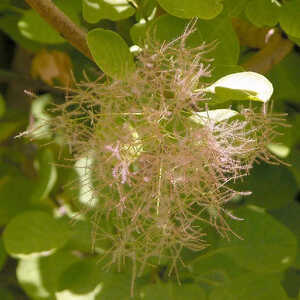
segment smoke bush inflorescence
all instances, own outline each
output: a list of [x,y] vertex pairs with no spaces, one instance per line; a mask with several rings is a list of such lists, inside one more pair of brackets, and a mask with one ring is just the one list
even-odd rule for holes
[[[122,262],[124,258],[129,258],[144,265],[148,262],[153,262],[153,258],[170,258],[175,263],[180,257],[181,250],[185,247],[195,251],[207,248],[205,228],[211,225],[224,236],[231,231],[225,219],[235,217],[225,208],[225,204],[242,193],[233,189],[231,183],[248,174],[254,162],[258,160],[272,161],[272,157],[268,152],[266,146],[276,135],[276,128],[282,121],[280,116],[272,115],[243,107],[236,117],[220,121],[209,118],[208,108],[210,101],[203,91],[202,78],[210,75],[209,66],[203,56],[211,46],[204,44],[195,48],[186,47],[186,41],[194,28],[188,27],[181,37],[171,42],[160,45],[149,42],[137,57],[137,70],[124,80],[118,80],[103,78],[96,82],[87,82],[77,85],[64,104],[57,105],[53,110],[59,115],[51,120],[52,130],[62,132],[76,160],[89,156],[91,163],[87,166],[92,182],[86,183],[92,192],[94,201],[90,208],[93,213],[97,238],[109,241],[109,251],[113,262]],[[195,122],[195,112],[206,111],[208,116],[205,122]]]

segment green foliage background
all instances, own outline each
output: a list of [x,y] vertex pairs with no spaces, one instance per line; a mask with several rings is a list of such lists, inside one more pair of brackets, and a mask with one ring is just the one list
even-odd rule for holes
[[[114,265],[107,271],[101,267],[106,263],[101,258],[105,244],[96,243],[94,252],[91,251],[91,226],[86,217],[71,218],[73,212],[77,213],[78,207],[74,202],[84,203],[84,185],[78,193],[69,186],[84,174],[78,169],[57,167],[60,163],[60,140],[55,144],[45,145],[45,140],[30,141],[13,137],[25,130],[31,121],[37,123],[50,117],[44,110],[52,100],[63,102],[64,93],[32,77],[29,70],[32,57],[42,49],[63,51],[71,58],[75,79],[81,80],[85,71],[92,79],[100,75],[99,67],[111,77],[121,78],[134,68],[133,56],[128,47],[142,44],[147,28],[155,28],[158,41],[171,40],[182,32],[190,18],[198,17],[196,36],[191,42],[195,45],[218,40],[218,47],[208,55],[214,58],[211,82],[225,75],[243,70],[241,64],[255,54],[257,49],[241,45],[232,24],[232,17],[245,20],[259,27],[266,26],[280,28],[285,36],[295,43],[292,51],[266,74],[274,86],[274,111],[288,114],[287,119],[292,126],[284,129],[278,143],[270,146],[271,151],[293,166],[256,165],[251,174],[241,185],[241,189],[254,191],[251,196],[239,200],[233,207],[235,215],[244,218],[243,222],[232,221],[232,229],[244,239],[233,237],[228,242],[212,231],[208,237],[211,246],[200,253],[183,252],[187,267],[179,270],[181,286],[174,277],[168,277],[166,271],[167,262],[154,269],[147,269],[136,281],[134,299],[173,300],[236,300],[300,299],[300,121],[300,0],[134,0],[57,0],[53,1],[74,23],[88,30],[88,43],[96,65],[68,44],[61,36],[24,2],[19,0],[1,0],[0,7],[0,223],[1,227],[0,246],[0,299],[56,299],[60,300],[93,299],[109,300],[130,299],[131,277],[131,266],[126,264],[120,273]],[[33,100],[24,93],[24,89],[33,91],[39,96]]]

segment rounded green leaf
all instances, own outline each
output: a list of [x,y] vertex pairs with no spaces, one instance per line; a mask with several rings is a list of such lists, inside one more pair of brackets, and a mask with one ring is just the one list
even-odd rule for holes
[[293,37],[300,38],[300,0],[294,0],[290,1],[285,1],[284,5],[282,6],[279,20],[282,28],[285,32]]
[[252,168],[250,175],[244,178],[242,183],[237,186],[239,190],[247,191],[251,191],[253,193],[249,196],[245,197],[247,203],[259,206],[264,208],[271,209],[275,209],[285,205],[293,200],[297,192],[297,183],[294,177],[289,168],[282,166],[277,166],[265,164],[257,164]]
[[282,286],[281,287],[280,279],[274,276],[266,275],[250,274],[248,275],[242,276],[233,280],[226,285],[215,289],[210,295],[209,300],[249,300],[288,300],[288,298]]
[[190,19],[188,18],[198,17],[202,19],[211,19],[215,18],[219,14],[220,14],[223,9],[222,0],[184,0],[186,1],[178,0],[158,0],[158,2],[162,8],[170,14],[180,18],[185,18]]
[[205,91],[213,94],[213,100],[220,102],[231,100],[250,100],[264,102],[268,102],[273,94],[273,85],[267,78],[260,74],[253,72],[241,72],[228,75],[218,80],[214,83],[205,89]]
[[42,43],[49,44],[53,44],[62,43],[66,41],[61,37],[59,33],[52,28],[46,21],[40,17],[38,13],[33,10],[27,10],[23,16],[18,22],[18,27],[22,35],[28,39]]
[[229,225],[234,232],[242,238],[233,237],[231,240],[224,239],[220,240],[217,251],[228,256],[240,266],[249,270],[257,272],[279,272],[287,268],[292,263],[295,258],[297,249],[297,242],[294,235],[287,227],[276,221],[273,217],[256,207],[245,207],[234,211],[234,215],[245,220],[241,221],[229,219]]
[[250,21],[250,22],[259,27],[265,26],[269,26],[272,27],[276,25],[278,23],[280,11],[280,7],[278,3],[274,1],[268,0],[253,0],[248,3],[246,10],[246,15]]
[[96,23],[103,19],[108,19],[114,21],[120,20],[128,18],[134,14],[135,10],[133,6],[126,0],[82,0],[82,8],[83,16],[86,21],[90,23]]
[[114,78],[119,79],[123,79],[135,70],[135,64],[133,58],[133,56],[130,52],[128,46],[124,40],[115,32],[108,30],[98,28],[89,32],[87,39],[89,48],[95,61],[100,68],[108,75]]
[[33,257],[25,259],[20,260],[17,267],[16,273],[18,281],[29,297],[33,299],[55,299],[55,293],[58,287],[60,275],[71,265],[80,259],[74,255],[70,252],[66,251],[58,251],[52,255],[45,257]]
[[27,257],[30,255],[42,255],[46,253],[50,253],[63,246],[68,240],[71,234],[70,228],[52,217],[50,214],[42,211],[28,211],[15,217],[6,227],[4,231],[3,237],[6,250],[11,256],[18,257]]

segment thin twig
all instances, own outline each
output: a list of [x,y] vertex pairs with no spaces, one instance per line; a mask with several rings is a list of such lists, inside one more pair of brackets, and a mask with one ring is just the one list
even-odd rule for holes
[[67,16],[59,9],[55,6],[51,0],[26,0],[27,3],[35,10],[52,26],[71,44],[78,50],[93,61],[93,59],[88,47],[86,39],[86,32],[81,28],[74,23],[73,23],[71,19]]

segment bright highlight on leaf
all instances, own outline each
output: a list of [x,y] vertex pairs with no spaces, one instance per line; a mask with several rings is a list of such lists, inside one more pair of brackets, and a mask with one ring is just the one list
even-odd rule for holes
[[205,89],[205,91],[213,94],[213,100],[216,100],[218,102],[222,102],[230,100],[250,100],[257,101],[265,103],[269,101],[273,93],[273,85],[267,78],[260,74],[253,72],[241,72],[228,75],[223,77]]
[[218,109],[216,110],[211,110],[203,112],[196,112],[190,117],[194,122],[199,123],[202,125],[204,125],[208,123],[210,121],[216,122],[220,122],[226,120],[227,120],[239,114],[238,112],[233,110],[227,109]]

